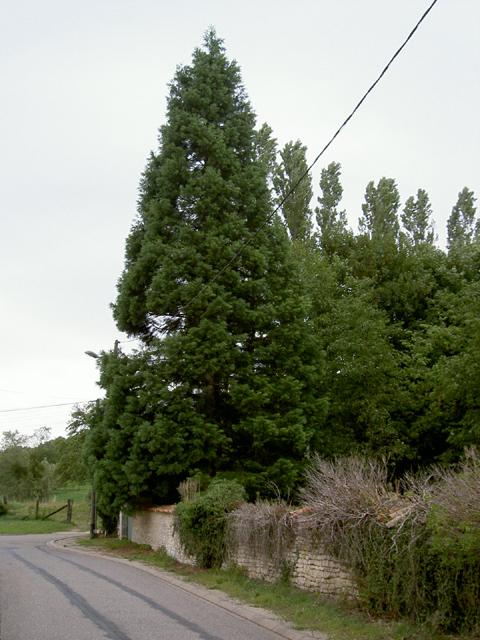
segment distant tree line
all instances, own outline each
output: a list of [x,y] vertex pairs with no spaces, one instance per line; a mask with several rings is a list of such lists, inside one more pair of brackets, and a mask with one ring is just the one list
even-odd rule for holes
[[60,437],[51,440],[49,428],[45,427],[38,429],[30,436],[21,435],[18,431],[5,431],[0,442],[0,494],[5,501],[22,501],[34,499],[45,501],[51,497],[56,488],[68,485],[81,485],[88,482],[87,470],[83,460],[83,447],[87,430],[77,424],[79,411],[83,416],[87,407],[76,409],[72,414],[68,438]]

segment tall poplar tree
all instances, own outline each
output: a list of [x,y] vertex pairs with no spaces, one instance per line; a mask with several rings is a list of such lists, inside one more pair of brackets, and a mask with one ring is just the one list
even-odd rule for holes
[[369,234],[371,238],[388,235],[397,238],[399,230],[398,211],[400,203],[400,197],[395,180],[390,178],[382,177],[375,188],[373,180],[367,186],[365,196],[365,202],[362,206],[363,215],[359,221],[359,228],[361,233]]
[[267,182],[270,187],[273,183],[273,176],[277,165],[276,161],[277,153],[277,141],[273,136],[273,129],[265,122],[256,133],[255,131],[255,145],[258,159],[264,167],[267,173]]
[[416,199],[412,196],[407,199],[401,218],[405,231],[404,236],[408,244],[416,248],[426,244],[433,245],[435,238],[435,231],[431,220],[432,210],[428,194],[424,189],[418,189]]
[[[158,151],[151,156],[142,180],[138,216],[127,239],[125,268],[118,284],[118,296],[113,309],[118,328],[140,339],[143,346],[135,357],[138,375],[119,353],[104,355],[102,378],[107,389],[104,425],[109,435],[99,436],[99,463],[104,474],[114,470],[123,486],[135,486],[135,495],[123,495],[130,504],[143,495],[161,501],[175,499],[175,490],[181,480],[194,473],[233,475],[242,478],[251,495],[264,490],[269,479],[285,490],[293,487],[309,447],[314,444],[319,413],[314,394],[316,389],[315,344],[306,317],[306,302],[300,291],[287,234],[275,219],[264,224],[272,210],[266,179],[267,170],[258,153],[254,114],[245,93],[237,64],[227,60],[222,42],[211,29],[206,35],[203,48],[195,49],[192,65],[178,68],[170,87],[166,122],[160,129]],[[254,240],[235,258],[246,241],[261,228]],[[231,265],[203,290],[231,259]],[[95,447],[91,448],[89,460],[95,466]]]
[[341,167],[340,163],[332,162],[327,167],[322,169],[319,185],[322,191],[322,195],[316,199],[319,205],[315,210],[317,222],[320,230],[319,240],[322,251],[327,255],[331,257],[335,254],[341,254],[344,258],[348,253],[353,240],[353,235],[347,226],[347,219],[345,210],[339,212],[338,207],[343,195],[343,188],[340,181]]
[[447,222],[447,240],[448,248],[451,249],[454,245],[461,246],[469,243],[474,235],[475,227],[475,219],[476,209],[474,192],[465,187],[458,195],[457,201],[452,210],[450,217]]
[[[289,231],[292,240],[307,240],[311,234],[312,226],[310,202],[313,196],[312,183],[310,174],[306,175],[304,179],[298,184],[298,182],[309,168],[306,158],[307,147],[298,140],[288,142],[280,153],[281,161],[274,173],[273,184],[277,197],[277,204],[283,203],[281,208],[285,223]],[[283,202],[294,187],[293,193]]]

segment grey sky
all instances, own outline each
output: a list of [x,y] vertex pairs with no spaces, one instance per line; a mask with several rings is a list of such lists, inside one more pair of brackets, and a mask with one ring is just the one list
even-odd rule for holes
[[[431,0],[255,0],[3,0],[0,30],[1,185],[0,281],[2,305],[0,340],[0,431],[15,429],[30,435],[36,427],[51,426],[53,435],[62,435],[70,406],[20,412],[5,410],[98,398],[96,363],[83,352],[111,348],[115,339],[128,339],[117,332],[109,308],[123,264],[124,242],[136,212],[137,186],[148,155],[157,145],[157,129],[165,120],[165,99],[177,65],[190,63],[193,48],[202,44],[204,29],[213,24],[225,42],[228,56],[239,62],[245,86],[260,124],[267,121],[281,145],[299,138],[307,147],[311,162],[369,87],[429,4]],[[382,82],[312,172],[316,188],[322,168],[334,159],[342,164],[343,206],[355,231],[367,182],[386,176],[397,179],[403,203],[421,187],[429,191],[441,247],[445,245],[445,224],[459,191],[466,185],[480,195],[480,37],[480,5],[477,0],[440,0]]]

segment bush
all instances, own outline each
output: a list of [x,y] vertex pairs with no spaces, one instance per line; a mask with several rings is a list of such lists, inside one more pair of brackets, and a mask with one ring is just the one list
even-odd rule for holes
[[213,480],[207,490],[196,494],[192,500],[178,504],[175,509],[174,513],[181,541],[187,553],[194,556],[198,565],[207,568],[221,566],[226,556],[226,546],[225,542],[226,534],[227,517],[229,513],[243,502],[245,498],[244,488],[235,480]]
[[287,553],[292,548],[295,538],[289,506],[286,502],[279,500],[271,502],[261,500],[253,504],[249,503],[242,504],[228,515],[229,525],[228,532],[229,548],[234,549],[241,545],[247,547],[253,555],[267,561],[271,561],[279,571],[285,571]]
[[6,504],[0,503],[0,517],[8,514],[8,508]]
[[435,577],[438,605],[446,624],[452,627],[463,627],[466,620],[471,630],[476,624],[480,629],[480,458],[475,450],[469,450],[465,462],[457,469],[436,469],[438,481],[430,499],[431,504],[426,524],[429,535],[430,553],[435,559]]
[[385,464],[356,457],[330,462],[317,458],[307,474],[307,485],[302,491],[304,509],[303,522],[316,531],[320,542],[328,552],[349,568],[357,582],[358,591],[367,608],[378,615],[394,617],[408,617],[443,629],[471,632],[480,628],[480,460],[475,452],[470,451],[464,464],[458,469],[434,469],[420,477],[406,477],[395,493],[388,486]]

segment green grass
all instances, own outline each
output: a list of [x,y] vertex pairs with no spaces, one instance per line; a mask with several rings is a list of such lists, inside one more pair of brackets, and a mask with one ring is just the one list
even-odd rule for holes
[[58,504],[59,506],[66,503],[68,499],[72,499],[75,503],[73,504],[90,503],[91,489],[90,485],[85,485],[80,487],[68,488],[61,488],[55,491],[54,495],[54,499]]
[[[89,486],[70,489],[66,488],[59,489],[51,501],[44,503],[40,503],[39,512],[39,518],[35,520],[35,501],[21,502],[9,502],[8,507],[8,515],[0,517],[0,534],[41,534],[72,530],[87,531],[89,527],[90,496]],[[68,498],[73,500],[73,511],[71,524],[66,522],[66,508],[46,520],[42,520],[43,517],[66,503]]]
[[286,582],[282,582],[273,584],[247,578],[241,570],[232,567],[218,570],[213,569],[209,570],[183,565],[170,557],[162,550],[154,551],[146,545],[137,545],[128,541],[100,538],[94,540],[82,539],[78,543],[88,548],[93,546],[100,549],[106,554],[138,561],[170,571],[190,581],[200,584],[210,589],[218,589],[246,603],[272,611],[298,629],[308,629],[325,633],[333,640],[449,640],[461,637],[442,634],[435,630],[413,625],[406,621],[373,620],[363,613],[351,602],[331,599],[299,589]]
[[63,531],[69,531],[76,528],[74,526],[65,522],[53,522],[37,520],[29,520],[7,519],[2,517],[0,520],[0,534],[8,534],[12,535],[27,534],[45,534]]

